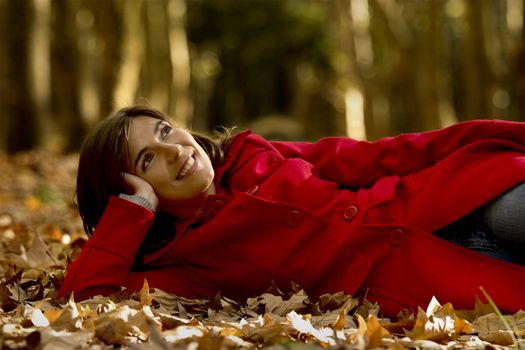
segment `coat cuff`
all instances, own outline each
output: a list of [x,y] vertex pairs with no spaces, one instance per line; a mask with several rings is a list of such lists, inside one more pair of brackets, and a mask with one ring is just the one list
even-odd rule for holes
[[122,193],[123,194],[119,194],[119,198],[125,199],[140,205],[146,208],[152,212],[155,212],[155,208],[149,200],[142,196],[137,194],[133,195],[130,195]]

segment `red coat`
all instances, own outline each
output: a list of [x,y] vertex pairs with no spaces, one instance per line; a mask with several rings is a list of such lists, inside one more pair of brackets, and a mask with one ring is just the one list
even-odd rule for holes
[[353,295],[365,293],[368,300],[379,301],[385,315],[394,315],[403,307],[426,306],[433,294],[442,302],[452,301],[456,308],[471,308],[480,285],[484,287],[503,311],[512,312],[525,307],[525,267],[509,264],[468,250],[433,236],[432,232],[454,221],[519,183],[525,180],[525,123],[494,121],[463,122],[439,131],[403,135],[371,143],[344,138],[325,138],[316,143],[269,142],[246,131],[235,137],[224,164],[216,170],[217,194],[210,196],[203,216],[204,224],[192,227],[193,222],[181,222],[176,225],[177,236],[158,252],[146,257],[150,271],[130,273],[133,259],[153,219],[153,213],[135,204],[115,197],[111,199],[99,225],[76,261],[71,264],[59,296],[73,290],[78,299],[113,292],[121,286],[139,290],[145,277],[150,285],[188,297],[212,296],[220,289],[225,296],[242,299],[262,293],[273,281],[286,290],[291,280],[297,282],[314,298],[326,292],[344,291]]

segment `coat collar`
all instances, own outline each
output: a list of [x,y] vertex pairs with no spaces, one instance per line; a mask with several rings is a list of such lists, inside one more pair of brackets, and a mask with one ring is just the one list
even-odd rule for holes
[[253,132],[250,130],[245,130],[235,135],[227,152],[224,160],[222,164],[215,169],[215,174],[214,181],[216,189],[220,192],[221,184],[225,174],[231,169],[234,164],[238,159],[246,139]]

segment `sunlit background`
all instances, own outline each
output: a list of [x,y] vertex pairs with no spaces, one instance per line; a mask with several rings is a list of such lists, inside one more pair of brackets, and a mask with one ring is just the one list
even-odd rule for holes
[[9,153],[36,148],[67,152],[77,150],[87,129],[95,122],[121,107],[135,103],[148,104],[167,113],[181,125],[204,131],[223,125],[251,128],[271,139],[312,140],[331,135],[347,135],[354,138],[372,140],[399,133],[434,129],[467,119],[492,118],[523,120],[525,115],[525,38],[523,26],[524,0],[32,0],[0,0],[0,151]]

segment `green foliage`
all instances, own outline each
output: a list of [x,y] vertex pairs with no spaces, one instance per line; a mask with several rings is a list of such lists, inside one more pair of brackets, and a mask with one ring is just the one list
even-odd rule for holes
[[327,18],[326,8],[319,2],[283,0],[249,1],[230,0],[218,1],[194,0],[188,2],[187,27],[189,41],[196,46],[196,50],[202,52],[211,51],[217,55],[220,67],[210,108],[210,119],[220,123],[229,123],[244,119],[254,119],[265,114],[289,112],[294,87],[294,68],[306,61],[316,70],[326,74],[333,72],[331,62],[332,48],[326,24]]

